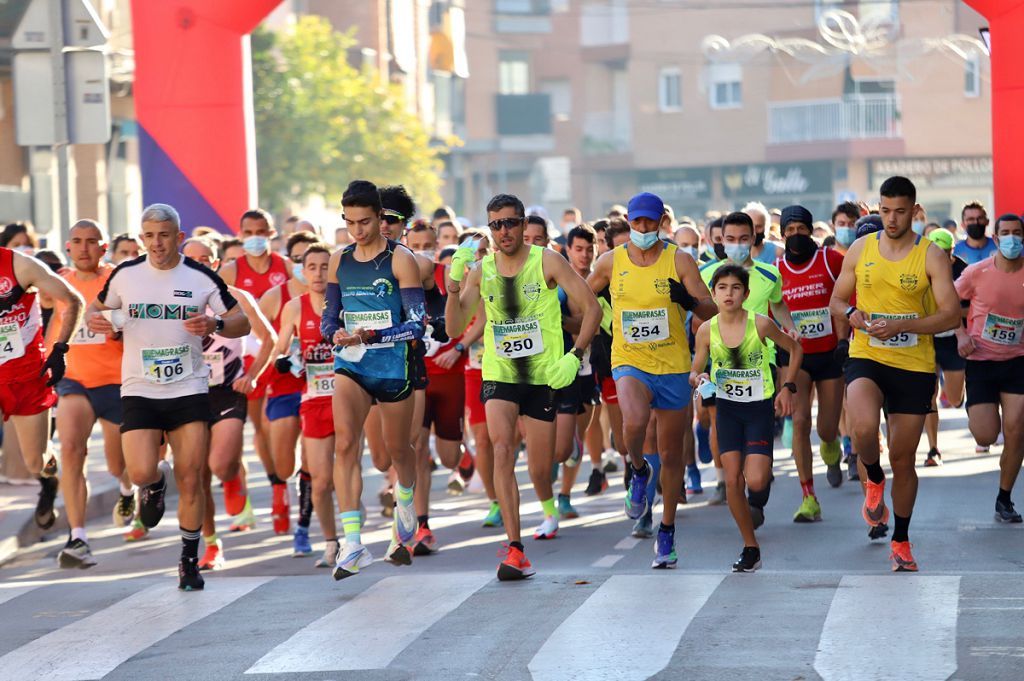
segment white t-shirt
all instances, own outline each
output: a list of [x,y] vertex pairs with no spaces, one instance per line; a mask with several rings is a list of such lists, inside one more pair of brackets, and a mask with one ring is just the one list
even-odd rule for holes
[[177,266],[168,270],[157,269],[149,264],[147,256],[143,256],[120,264],[111,275],[97,299],[107,307],[123,310],[125,316],[121,395],[165,399],[207,393],[209,369],[203,358],[203,338],[186,332],[183,321],[191,314],[198,311],[206,312],[208,308],[220,316],[238,305],[219,276],[198,262],[182,256]]

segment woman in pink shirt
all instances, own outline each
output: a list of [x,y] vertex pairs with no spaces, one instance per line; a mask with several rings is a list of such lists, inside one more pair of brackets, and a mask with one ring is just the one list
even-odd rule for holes
[[991,445],[999,436],[1001,421],[1005,444],[1000,462],[1001,473],[994,518],[999,522],[1021,523],[1023,518],[1014,509],[1010,494],[1024,459],[1024,318],[1024,260],[1021,256],[1024,239],[1024,225],[1020,216],[1009,214],[999,218],[995,228],[998,250],[994,255],[966,268],[955,284],[959,296],[970,303],[967,329],[957,328],[958,351],[966,360],[967,406],[970,429],[979,445]]

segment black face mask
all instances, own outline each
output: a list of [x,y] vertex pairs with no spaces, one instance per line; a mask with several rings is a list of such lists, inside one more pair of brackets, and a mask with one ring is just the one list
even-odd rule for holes
[[818,247],[811,236],[797,233],[786,238],[785,243],[786,260],[798,265],[809,261],[814,255]]
[[755,233],[754,242],[754,247],[760,247],[763,243],[765,238],[765,234],[763,233]]
[[724,244],[720,243],[715,243],[713,247],[714,252],[716,257],[720,260],[726,260],[727,258],[725,249]]
[[972,224],[966,226],[966,231],[969,237],[973,239],[980,239],[984,238],[985,234],[986,226],[979,224]]

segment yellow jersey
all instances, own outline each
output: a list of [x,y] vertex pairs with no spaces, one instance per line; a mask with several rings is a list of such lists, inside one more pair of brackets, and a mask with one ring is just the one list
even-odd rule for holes
[[685,373],[690,371],[691,359],[684,321],[684,313],[680,306],[670,300],[669,279],[679,279],[675,264],[676,245],[663,244],[658,260],[648,266],[637,266],[628,256],[627,243],[613,250],[613,271],[610,280],[610,291],[613,313],[612,367],[629,366],[654,375]]
[[[918,236],[911,251],[900,261],[892,261],[883,257],[878,247],[883,233],[879,232],[865,240],[864,247],[855,267],[856,283],[856,306],[868,321],[873,322],[888,319],[924,318],[935,309],[934,299],[926,269],[926,254],[930,241]],[[868,359],[902,370],[931,373],[935,371],[933,335],[904,332],[884,341],[873,338],[864,331],[855,330],[850,350],[850,357]]]

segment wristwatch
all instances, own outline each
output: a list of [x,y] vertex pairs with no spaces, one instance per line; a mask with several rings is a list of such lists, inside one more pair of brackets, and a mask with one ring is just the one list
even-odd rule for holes
[[215,315],[214,320],[215,318],[215,333],[221,333],[225,327],[225,323],[223,319],[220,315]]
[[793,382],[787,382],[783,384],[783,388],[789,389],[791,393],[796,394],[797,392],[797,385]]
[[461,342],[457,342],[454,347],[459,353],[464,353],[466,349],[464,345]]
[[846,309],[845,314],[844,312],[846,318],[849,319],[852,314],[858,310],[855,306],[851,305]]
[[575,347],[573,347],[570,351],[571,354],[575,356],[578,360],[582,361],[585,355],[585,350]]

